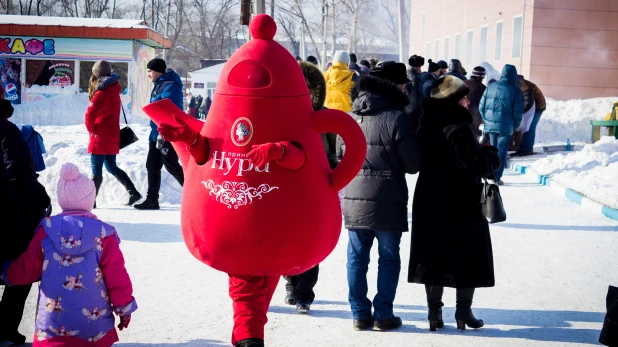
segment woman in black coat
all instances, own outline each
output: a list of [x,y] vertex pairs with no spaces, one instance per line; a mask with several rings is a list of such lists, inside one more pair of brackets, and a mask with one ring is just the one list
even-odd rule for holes
[[[0,269],[6,261],[13,260],[26,250],[38,224],[45,215],[46,208],[50,205],[50,200],[44,188],[38,181],[31,152],[18,127],[7,119],[13,115],[13,108],[8,100],[0,99],[0,220],[4,224],[0,230]],[[16,345],[25,343],[25,337],[17,332],[23,313],[25,303],[31,288],[31,284],[22,286],[5,287],[0,304],[0,341],[9,341]]]
[[467,108],[469,103],[466,96],[470,90],[462,81],[452,76],[444,76],[433,84],[430,98],[423,101],[424,114],[418,133],[423,158],[415,191],[412,218],[412,241],[408,280],[412,283],[425,284],[429,311],[430,331],[444,326],[441,313],[443,286],[457,288],[457,308],[455,316],[459,329],[483,327],[483,321],[475,318],[471,310],[475,287],[494,287],[494,275],[492,249],[488,223],[481,213],[480,199],[482,190],[482,178],[487,177],[501,165],[497,150],[493,147],[480,148],[471,127],[472,118]]

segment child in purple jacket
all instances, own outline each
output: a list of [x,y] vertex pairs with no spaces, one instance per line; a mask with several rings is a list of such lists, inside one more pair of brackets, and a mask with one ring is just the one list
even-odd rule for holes
[[61,169],[57,187],[58,203],[63,210],[62,214],[42,220],[27,251],[14,261],[4,266],[0,275],[7,285],[21,285],[34,282],[41,278],[35,327],[34,346],[49,347],[68,346],[109,347],[119,340],[112,312],[120,317],[119,329],[128,328],[132,312],[138,308],[132,293],[132,285],[124,264],[123,256],[119,248],[119,239],[113,227],[100,221],[91,213],[96,195],[94,184],[74,164],[66,163]]

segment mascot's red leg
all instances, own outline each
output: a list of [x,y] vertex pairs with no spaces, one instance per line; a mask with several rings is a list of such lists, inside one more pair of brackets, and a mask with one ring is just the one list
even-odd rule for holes
[[266,315],[272,298],[279,280],[279,276],[253,277],[229,275],[229,292],[230,296],[233,301],[234,317],[234,324],[232,338],[232,344],[234,345],[239,341],[250,338],[255,338],[264,339],[264,327],[268,320]]

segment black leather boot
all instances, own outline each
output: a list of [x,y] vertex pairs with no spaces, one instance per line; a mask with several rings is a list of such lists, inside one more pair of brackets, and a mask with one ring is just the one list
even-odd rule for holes
[[[92,176],[91,178],[95,186],[95,196],[98,196],[99,190],[101,186],[103,181],[103,177],[101,176]],[[96,199],[95,197],[95,202],[93,208],[96,209]]]
[[235,346],[236,347],[264,347],[264,340],[256,338],[248,338],[250,339],[245,339],[237,342]]
[[122,170],[118,170],[115,175],[116,179],[125,187],[129,194],[129,200],[126,206],[131,206],[141,199],[142,197],[135,187],[133,183],[126,173]]
[[441,309],[444,305],[442,299],[444,288],[441,286],[429,285],[425,285],[426,292],[427,298],[428,310],[428,319],[430,326],[430,331],[436,331],[437,328],[444,328],[444,322],[442,316],[442,311]]
[[457,321],[457,326],[458,330],[465,330],[467,326],[471,328],[476,329],[480,328],[484,326],[483,320],[476,319],[472,312],[471,307],[475,290],[475,288],[457,288],[457,297],[456,310],[455,317]]

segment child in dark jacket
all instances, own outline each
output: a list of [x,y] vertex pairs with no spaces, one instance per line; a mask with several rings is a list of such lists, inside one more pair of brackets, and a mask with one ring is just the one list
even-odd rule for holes
[[14,261],[3,266],[0,276],[8,285],[19,285],[31,283],[41,278],[35,327],[34,346],[69,346],[74,347],[83,346],[106,347],[113,345],[118,339],[112,312],[120,317],[119,329],[128,328],[132,313],[138,308],[132,293],[132,286],[119,245],[120,241],[113,227],[101,221],[91,212],[96,196],[94,184],[72,164],[68,163],[61,168],[57,190],[58,202],[63,210],[62,214],[42,220],[26,252]]

